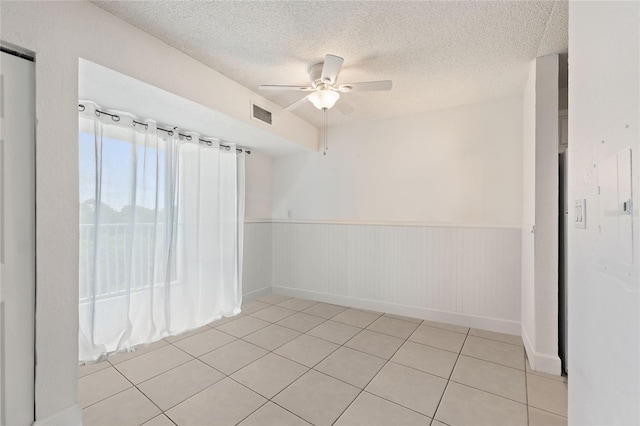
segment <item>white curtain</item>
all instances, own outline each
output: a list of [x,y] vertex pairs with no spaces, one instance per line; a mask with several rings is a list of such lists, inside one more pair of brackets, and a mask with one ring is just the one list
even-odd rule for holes
[[239,153],[233,144],[224,147],[214,140],[201,141],[202,135],[175,130],[171,133],[158,130],[154,121],[135,124],[132,117],[119,113],[116,119],[108,115],[96,113],[98,106],[83,101],[84,108],[79,117],[80,227],[80,303],[79,354],[82,361],[97,360],[105,355],[201,326],[221,317],[240,313],[242,289],[242,249],[244,206],[244,153]]

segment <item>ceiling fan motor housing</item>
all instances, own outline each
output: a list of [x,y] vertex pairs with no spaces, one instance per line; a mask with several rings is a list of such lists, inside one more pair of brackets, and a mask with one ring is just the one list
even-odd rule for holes
[[324,83],[321,78],[323,66],[325,64],[322,62],[316,64],[311,66],[309,69],[309,74],[312,86],[315,88]]

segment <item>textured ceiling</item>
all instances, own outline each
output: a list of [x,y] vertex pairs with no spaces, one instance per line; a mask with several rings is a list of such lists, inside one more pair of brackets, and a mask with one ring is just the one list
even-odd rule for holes
[[[567,29],[568,5],[566,1],[431,1],[331,2],[327,1],[211,2],[144,1],[94,1],[96,5],[160,39],[254,91],[262,84],[282,84],[305,85],[309,83],[307,70],[310,65],[321,61],[327,52],[345,58],[338,83],[391,79],[394,85],[391,92],[352,92],[341,96],[356,110],[346,116],[335,108],[330,111],[330,123],[335,124],[383,118],[522,94],[531,60],[538,56],[567,51]],[[267,98],[283,107],[305,95],[298,92],[259,92]],[[307,103],[293,112],[319,127],[322,123],[322,113]]]

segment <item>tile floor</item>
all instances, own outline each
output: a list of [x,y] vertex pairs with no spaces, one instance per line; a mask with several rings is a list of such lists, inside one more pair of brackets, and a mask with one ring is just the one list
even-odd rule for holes
[[298,425],[563,425],[567,423],[567,379],[530,371],[520,337],[292,298],[271,294],[245,304],[241,316],[218,321],[183,335],[170,337],[132,352],[117,354],[103,362],[79,367],[79,397],[85,425],[271,425],[275,426]]

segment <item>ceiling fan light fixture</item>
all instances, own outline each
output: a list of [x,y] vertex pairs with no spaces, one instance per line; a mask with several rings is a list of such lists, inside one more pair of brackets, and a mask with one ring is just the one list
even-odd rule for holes
[[340,97],[340,94],[330,89],[322,89],[314,92],[309,95],[308,98],[313,104],[316,108],[321,110],[326,109],[332,108]]

